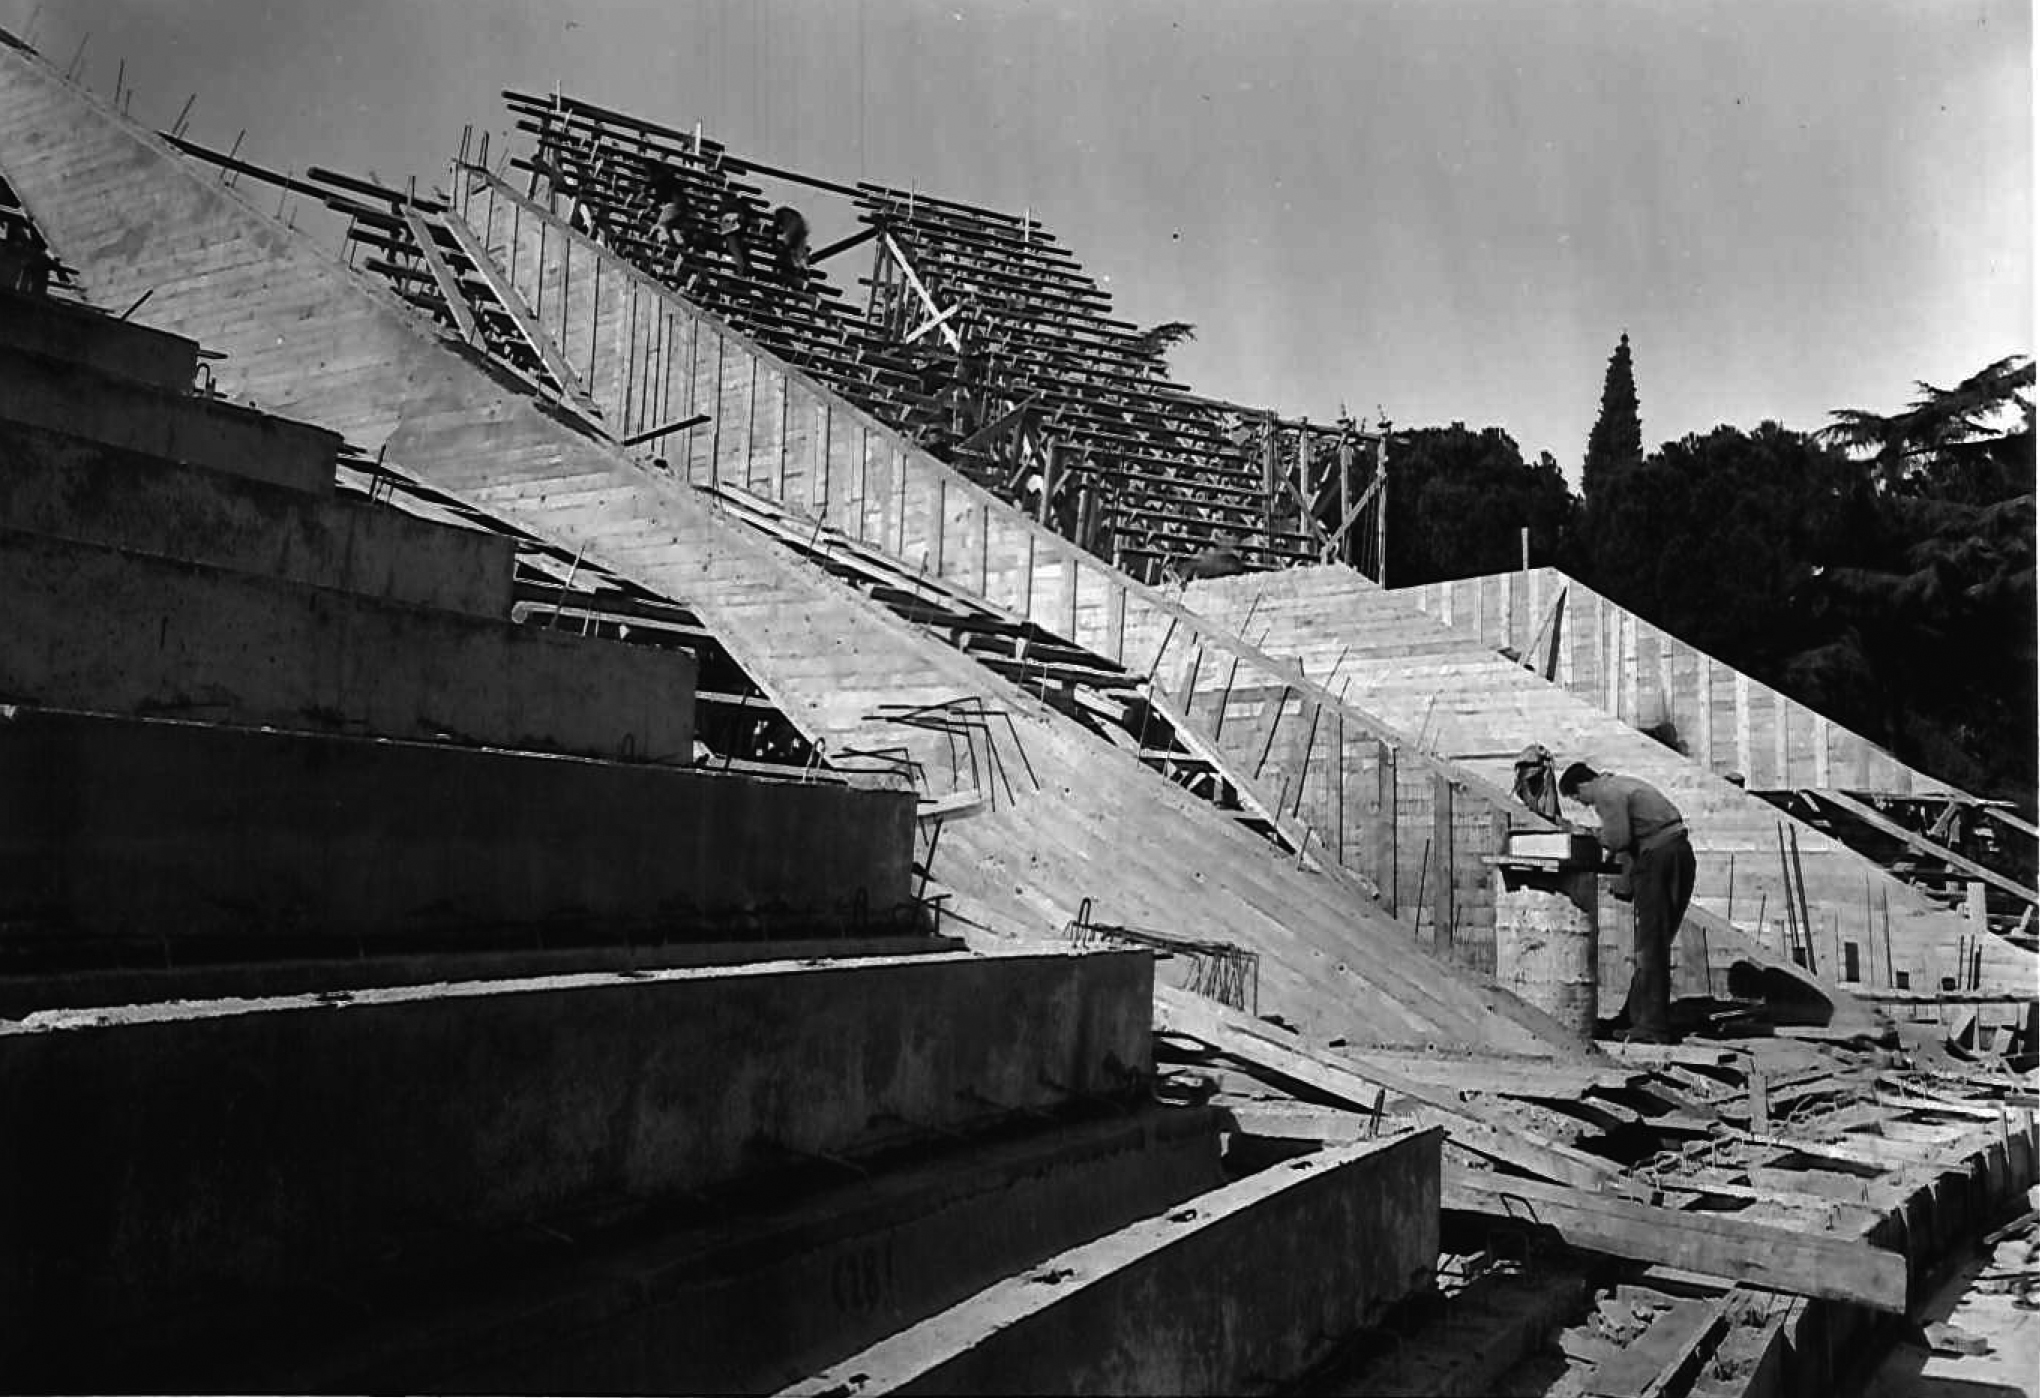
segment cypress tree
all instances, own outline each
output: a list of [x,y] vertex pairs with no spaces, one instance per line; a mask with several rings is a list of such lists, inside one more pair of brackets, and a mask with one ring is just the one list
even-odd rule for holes
[[1643,459],[1641,427],[1629,342],[1625,331],[1609,361],[1605,376],[1599,415],[1590,434],[1581,475],[1582,495],[1590,502],[1611,481],[1640,465]]

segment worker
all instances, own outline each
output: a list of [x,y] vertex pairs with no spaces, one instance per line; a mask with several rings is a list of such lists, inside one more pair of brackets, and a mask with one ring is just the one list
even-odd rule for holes
[[1598,772],[1585,762],[1573,762],[1560,777],[1559,792],[1565,798],[1594,809],[1599,819],[1598,842],[1615,857],[1632,903],[1634,969],[1626,1001],[1627,1036],[1632,1042],[1674,1043],[1670,1019],[1670,951],[1695,887],[1695,858],[1681,813],[1659,790],[1634,777]]
[[655,241],[671,249],[676,270],[684,259],[686,237],[684,224],[685,204],[685,182],[679,172],[669,167],[661,167],[654,172],[647,185],[647,190],[655,209],[653,235]]
[[1229,533],[1221,533],[1214,541],[1191,556],[1183,570],[1186,581],[1221,578],[1247,573],[1248,566],[1235,537]]
[[1552,820],[1560,819],[1560,809],[1554,757],[1542,744],[1530,744],[1515,759],[1512,793],[1516,799],[1538,814]]
[[748,280],[753,275],[747,242],[752,223],[751,209],[734,189],[724,191],[718,212],[717,229],[722,249],[730,259],[738,275]]
[[809,231],[807,221],[795,208],[782,205],[772,213],[772,230],[776,268],[781,280],[794,289],[804,289],[808,278]]

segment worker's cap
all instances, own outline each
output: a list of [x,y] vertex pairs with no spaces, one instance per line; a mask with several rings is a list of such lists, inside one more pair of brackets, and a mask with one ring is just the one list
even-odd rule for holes
[[1545,765],[1552,760],[1552,754],[1542,744],[1532,744],[1525,747],[1514,760],[1514,766],[1519,768]]
[[1568,766],[1560,777],[1559,788],[1561,794],[1570,797],[1584,784],[1597,779],[1599,775],[1592,767],[1583,762],[1574,762]]

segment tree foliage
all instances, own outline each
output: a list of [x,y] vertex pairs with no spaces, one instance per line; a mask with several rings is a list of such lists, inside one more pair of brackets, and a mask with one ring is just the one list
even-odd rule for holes
[[1133,339],[1132,350],[1135,355],[1147,361],[1152,372],[1158,377],[1166,377],[1168,373],[1168,356],[1175,348],[1196,338],[1195,327],[1193,323],[1172,320],[1159,323],[1136,333]]
[[1582,469],[1582,489],[1589,503],[1605,484],[1620,479],[1643,462],[1641,422],[1630,345],[1625,331],[1610,358],[1605,374],[1599,413],[1590,434]]
[[1399,586],[1513,569],[1520,564],[1520,528],[1530,527],[1533,558],[1540,563],[1569,561],[1577,504],[1555,460],[1547,452],[1534,464],[1526,463],[1516,442],[1499,427],[1472,430],[1459,422],[1450,426],[1397,430],[1390,439],[1389,578]]
[[1603,471],[1590,486],[1581,522],[1586,582],[1675,634],[1891,749],[1904,760],[1968,789],[2032,804],[2035,770],[2034,439],[2031,362],[2014,357],[1990,365],[1949,389],[1921,382],[1914,401],[1898,414],[1838,409],[1824,431],[1809,436],[1768,422],[1749,432],[1729,426],[1666,443],[1634,470]]

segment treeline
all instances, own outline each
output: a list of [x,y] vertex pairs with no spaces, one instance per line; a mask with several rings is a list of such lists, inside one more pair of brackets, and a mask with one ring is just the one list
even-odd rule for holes
[[1885,746],[1905,761],[1970,790],[2034,808],[2040,701],[2034,582],[2034,366],[2022,356],[1994,363],[1949,390],[1922,383],[1915,401],[1894,415],[1839,408],[1826,429],[1806,433],[1768,421],[1750,429],[1724,425],[1644,451],[1631,354],[1626,335],[1611,357],[1577,495],[1548,453],[1529,463],[1506,432],[1458,425],[1396,430],[1391,443],[1390,583],[1400,585],[1509,570],[1520,564],[1520,529],[1530,528],[1532,563],[1556,565],[1643,617]]

